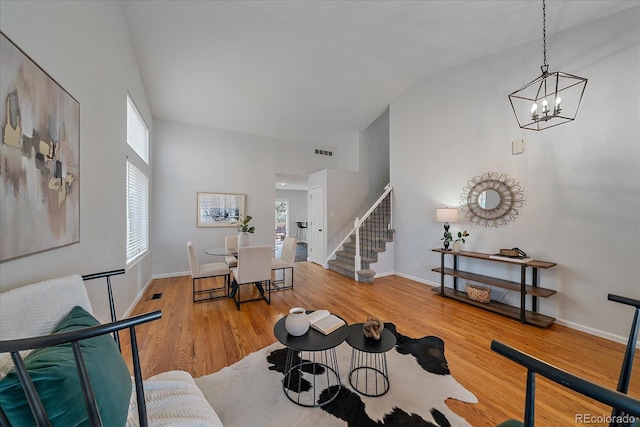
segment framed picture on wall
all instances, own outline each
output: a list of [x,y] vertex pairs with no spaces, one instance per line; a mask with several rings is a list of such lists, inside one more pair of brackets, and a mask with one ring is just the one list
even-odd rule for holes
[[197,192],[197,227],[237,227],[238,219],[244,215],[245,199],[245,195],[241,194],[209,193],[203,192]]
[[4,34],[0,31],[0,103],[1,126],[0,159],[1,170],[0,189],[0,227],[2,234],[0,241],[0,262],[51,249],[80,242],[80,205],[79,201],[80,161],[80,104],[73,97]]

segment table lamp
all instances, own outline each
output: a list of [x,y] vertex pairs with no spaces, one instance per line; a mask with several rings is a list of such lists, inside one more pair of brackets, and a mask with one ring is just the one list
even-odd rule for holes
[[436,222],[444,222],[444,249],[449,251],[449,240],[446,238],[449,234],[450,223],[454,223],[458,221],[458,210],[454,208],[436,208]]

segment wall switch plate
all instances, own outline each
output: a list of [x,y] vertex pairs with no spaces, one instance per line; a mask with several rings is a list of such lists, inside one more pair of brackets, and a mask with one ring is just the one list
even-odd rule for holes
[[525,143],[524,139],[518,139],[520,140],[516,140],[512,141],[512,155],[515,155],[524,153],[525,149]]

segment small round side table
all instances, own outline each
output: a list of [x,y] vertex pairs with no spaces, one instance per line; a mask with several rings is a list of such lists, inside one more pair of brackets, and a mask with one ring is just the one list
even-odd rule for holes
[[387,329],[383,329],[380,340],[365,337],[363,333],[363,322],[349,326],[349,334],[346,340],[348,344],[352,347],[351,363],[349,377],[349,381],[354,390],[363,395],[373,397],[381,396],[388,392],[390,386],[386,355],[386,352],[392,349],[396,343],[395,335]]
[[[286,316],[277,321],[274,327],[274,334],[280,343],[287,347],[287,353],[285,365],[285,371],[282,384],[285,395],[293,402],[301,406],[310,407],[322,406],[328,404],[336,398],[342,386],[338,366],[336,347],[346,339],[349,330],[346,323],[338,329],[327,336],[311,328],[303,336],[292,336],[286,331],[285,324]],[[326,395],[320,401],[321,393],[326,389]],[[310,386],[309,390],[304,389],[306,380]]]

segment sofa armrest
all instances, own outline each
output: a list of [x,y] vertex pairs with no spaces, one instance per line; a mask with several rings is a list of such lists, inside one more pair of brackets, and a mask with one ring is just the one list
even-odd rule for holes
[[53,329],[69,312],[75,306],[80,306],[89,313],[93,314],[92,307],[81,275],[75,274],[59,278],[44,281],[20,287],[0,293],[0,340],[14,340],[23,338],[36,337],[49,334]]
[[[82,276],[83,281],[87,281],[100,278],[106,278],[111,321],[114,322],[117,320],[111,282],[111,276],[125,274],[125,269],[119,269],[106,272],[96,273]],[[113,333],[117,345],[121,351],[120,339],[117,331]]]
[[[222,422],[201,391],[190,374],[184,371],[167,371],[154,376],[144,381],[144,388],[149,425],[177,426],[181,425],[211,427],[222,427]],[[127,427],[138,427],[137,410],[137,403],[132,395],[127,423]]]
[[[15,340],[0,341],[0,353],[10,353],[32,413],[38,425],[48,425],[48,418],[35,386],[28,373],[19,352],[21,351],[54,346],[60,344],[73,343],[75,361],[79,376],[82,390],[90,419],[94,420],[99,418],[97,406],[80,349],[77,343],[83,340],[107,334],[128,328],[130,333],[134,373],[139,420],[141,426],[147,426],[147,418],[143,384],[135,330],[136,325],[159,319],[161,315],[160,310],[111,323],[79,329],[73,331]],[[0,407],[0,421],[9,425],[4,413]]]
[[524,423],[525,427],[534,426],[535,390],[535,373],[539,374],[558,384],[624,412],[635,417],[640,417],[640,401],[617,391],[606,388],[551,365],[498,341],[492,340],[491,349],[501,355],[527,368],[527,378]]

